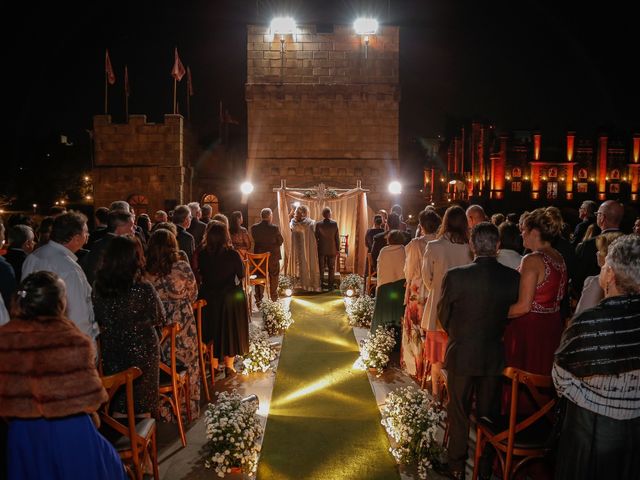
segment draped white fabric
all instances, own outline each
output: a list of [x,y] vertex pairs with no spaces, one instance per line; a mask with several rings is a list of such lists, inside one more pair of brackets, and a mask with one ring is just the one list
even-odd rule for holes
[[305,189],[281,188],[277,190],[278,206],[277,218],[284,238],[284,273],[289,274],[293,271],[291,261],[291,231],[289,227],[289,214],[293,207],[293,203],[297,202],[308,207],[309,211],[309,218],[316,220],[322,219],[322,209],[327,205],[332,211],[332,217],[338,224],[340,235],[348,235],[348,252],[346,260],[346,270],[363,275],[366,256],[365,234],[368,227],[368,210],[366,192],[362,188],[357,188],[338,193],[336,198],[328,198],[321,195],[312,197],[306,196],[304,192],[314,192],[314,189]]

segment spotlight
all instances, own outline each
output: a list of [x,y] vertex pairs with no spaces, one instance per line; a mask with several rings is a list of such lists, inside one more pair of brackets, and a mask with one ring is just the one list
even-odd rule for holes
[[346,290],[346,296],[348,297],[352,297],[354,295],[354,291],[353,289],[350,289]]
[[401,194],[402,190],[402,185],[397,181],[392,181],[391,183],[390,181],[388,188],[390,193],[394,195],[396,195]]
[[246,181],[241,184],[240,189],[243,194],[247,194],[247,195],[252,193],[254,189],[254,187],[251,182]]
[[281,35],[292,34],[296,34],[296,24],[295,20],[291,17],[276,17],[271,20],[270,26],[270,31],[271,35],[277,34]]
[[355,20],[354,25],[354,29],[357,35],[371,35],[376,34],[378,27],[378,20],[371,18],[360,17]]
[[284,292],[286,297],[291,297],[293,292],[291,288],[286,288]]
[[300,206],[301,205],[299,201],[297,201],[293,203],[293,207],[296,208]]

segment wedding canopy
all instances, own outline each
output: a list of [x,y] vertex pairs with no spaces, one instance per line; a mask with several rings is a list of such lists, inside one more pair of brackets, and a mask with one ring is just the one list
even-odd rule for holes
[[285,181],[281,180],[281,187],[273,190],[277,193],[278,205],[278,218],[284,240],[284,274],[290,273],[291,232],[289,228],[290,214],[296,201],[309,208],[309,218],[317,221],[322,220],[322,208],[329,207],[332,211],[332,217],[338,224],[340,235],[348,235],[348,251],[346,261],[346,271],[364,275],[366,253],[365,236],[368,225],[367,190],[362,189],[359,180],[355,189],[342,189],[327,187],[322,183],[311,188],[295,188],[287,187]]

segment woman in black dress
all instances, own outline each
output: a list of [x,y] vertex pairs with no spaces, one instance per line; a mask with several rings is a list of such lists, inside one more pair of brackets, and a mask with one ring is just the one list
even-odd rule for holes
[[[142,369],[142,376],[134,380],[134,401],[136,414],[150,413],[155,417],[158,405],[159,373],[159,341],[156,327],[162,326],[165,321],[163,305],[154,287],[142,278],[142,268],[144,264],[144,257],[140,243],[135,237],[127,235],[113,238],[106,250],[102,265],[97,272],[93,296],[95,316],[101,331],[100,337],[103,371],[105,375],[110,375],[134,366]],[[126,413],[124,393],[115,398],[113,404],[115,411]]]
[[208,224],[202,247],[198,257],[198,266],[201,280],[200,297],[207,301],[207,305],[204,309],[203,330],[203,342],[214,344],[214,354],[218,359],[223,358],[227,374],[234,373],[234,356],[246,354],[249,350],[248,319],[245,295],[242,286],[242,279],[246,273],[239,253],[233,249],[228,228],[225,223],[214,220]]

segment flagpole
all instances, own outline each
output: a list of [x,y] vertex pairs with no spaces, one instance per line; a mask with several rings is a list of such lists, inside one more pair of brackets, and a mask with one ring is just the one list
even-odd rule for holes
[[[187,92],[187,121],[190,122],[190,95],[188,91]],[[188,90],[188,85],[187,88]]]
[[173,114],[176,114],[176,97],[177,81],[175,77],[174,78],[174,84],[173,107]]
[[104,114],[107,115],[108,113],[108,81],[107,74],[105,71],[105,93],[104,98],[105,96],[104,107]]
[[125,79],[124,83],[125,105],[125,117],[128,124],[129,118],[129,95],[128,74],[128,69],[126,65],[125,66]]

